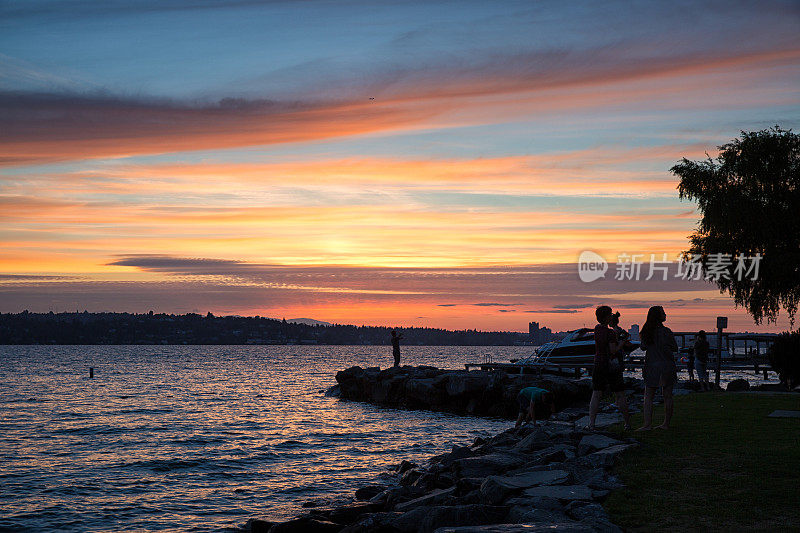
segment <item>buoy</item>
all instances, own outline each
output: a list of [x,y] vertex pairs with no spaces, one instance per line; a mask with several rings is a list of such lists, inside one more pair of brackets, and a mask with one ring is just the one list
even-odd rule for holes
[[94,369],[95,368],[91,367],[89,369],[89,377],[90,379],[94,377]]

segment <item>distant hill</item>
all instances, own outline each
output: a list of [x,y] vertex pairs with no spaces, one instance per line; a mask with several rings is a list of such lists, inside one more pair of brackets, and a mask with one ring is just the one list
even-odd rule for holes
[[309,318],[293,318],[291,319],[287,319],[288,324],[289,323],[303,324],[310,325],[314,325],[331,326],[334,324],[327,322],[313,319]]

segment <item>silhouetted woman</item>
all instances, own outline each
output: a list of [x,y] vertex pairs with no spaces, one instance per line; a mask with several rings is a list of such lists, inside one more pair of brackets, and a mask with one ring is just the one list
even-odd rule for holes
[[672,331],[662,324],[667,319],[664,309],[660,306],[654,306],[649,309],[646,321],[640,332],[641,342],[641,348],[646,351],[643,373],[645,384],[645,391],[643,411],[643,426],[638,430],[650,430],[652,423],[653,399],[657,388],[661,387],[664,400],[665,412],[664,422],[659,428],[668,430],[673,411],[673,387],[677,380],[677,369],[674,358],[678,348]]

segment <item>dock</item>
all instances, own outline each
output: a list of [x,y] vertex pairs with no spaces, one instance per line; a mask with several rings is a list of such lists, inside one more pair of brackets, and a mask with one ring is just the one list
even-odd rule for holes
[[[717,361],[720,351],[718,346],[713,346],[709,357],[708,366],[709,373],[717,371],[716,381],[719,382],[719,372],[734,371],[752,371],[755,375],[762,374],[764,380],[768,379],[769,372],[774,372],[770,366],[766,352],[776,336],[767,334],[739,333],[722,333],[721,343],[728,355],[722,358],[717,368]],[[494,362],[490,355],[482,362],[465,363],[466,370],[477,369],[487,371],[502,370],[508,373],[531,374],[553,373],[563,375],[574,375],[577,379],[585,371],[590,374],[593,366],[590,362],[573,362],[527,361],[523,363],[505,362]],[[679,348],[679,357],[688,352],[691,348],[696,332],[674,332]],[[625,358],[625,369],[641,369],[644,365],[644,355]],[[679,370],[685,367],[685,363],[675,360]],[[715,335],[709,334],[709,342],[718,341]],[[731,349],[732,347],[744,351],[739,353]],[[737,342],[743,342],[745,346],[736,346]]]

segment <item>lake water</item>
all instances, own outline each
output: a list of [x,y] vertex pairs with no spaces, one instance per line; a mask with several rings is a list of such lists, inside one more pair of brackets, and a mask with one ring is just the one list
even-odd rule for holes
[[[370,346],[0,346],[0,530],[87,531],[151,530],[216,531],[235,529],[251,517],[286,519],[298,514],[303,501],[350,496],[359,485],[373,482],[390,467],[403,459],[420,460],[508,428],[511,422],[422,411],[403,411],[327,398],[320,392],[335,383],[335,371],[354,365],[387,367],[391,362],[391,348]],[[497,362],[528,354],[531,347],[408,347],[403,348],[404,363],[457,369],[490,355]],[[724,378],[745,377],[754,382],[759,378],[742,373]],[[88,379],[88,367],[95,367],[95,379]]]
[[[420,460],[507,428],[510,422],[421,411],[402,411],[326,398],[320,391],[334,384],[335,371],[354,365],[389,367],[392,348],[368,346],[0,346],[0,530],[118,531],[127,530],[217,531],[240,527],[249,517],[288,518],[300,513],[300,504],[306,500],[351,495],[359,485],[369,483],[402,459]],[[496,361],[527,354],[527,347],[403,347],[404,363],[460,368],[490,352]],[[95,379],[88,379],[88,367],[95,367]]]

